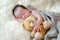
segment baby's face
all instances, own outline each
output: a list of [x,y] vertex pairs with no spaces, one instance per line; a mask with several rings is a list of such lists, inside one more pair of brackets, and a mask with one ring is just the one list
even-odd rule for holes
[[14,12],[16,17],[17,18],[21,20],[24,20],[32,14],[29,12],[30,11],[21,7],[17,7]]

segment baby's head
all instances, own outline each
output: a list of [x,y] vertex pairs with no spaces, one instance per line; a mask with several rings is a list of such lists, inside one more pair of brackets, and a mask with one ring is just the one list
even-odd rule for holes
[[29,10],[30,9],[28,9],[22,5],[16,5],[13,9],[13,13],[14,17],[19,19],[23,20],[30,16],[31,14]]

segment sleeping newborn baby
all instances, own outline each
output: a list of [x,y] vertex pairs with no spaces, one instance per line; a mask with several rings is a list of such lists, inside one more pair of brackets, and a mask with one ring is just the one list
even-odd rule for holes
[[26,18],[32,15],[33,16],[37,19],[37,22],[33,30],[35,31],[33,32],[36,32],[38,28],[39,28],[43,21],[43,18],[41,14],[38,14],[40,13],[34,10],[32,10],[32,11],[22,5],[18,5],[14,8],[13,13],[14,17],[22,23],[23,23]]
[[[24,7],[23,5],[17,5],[17,6],[15,6],[15,8],[13,9],[13,14],[16,20],[20,21],[22,24],[25,24],[23,26],[25,26],[24,28],[31,28],[27,30],[32,30],[32,34],[33,34],[33,36],[32,37],[34,36],[34,33],[36,33],[37,36],[39,34],[40,36],[37,37],[35,36],[35,38],[43,38],[43,36],[40,34],[40,31],[43,34],[47,33],[45,31],[46,31],[46,29],[49,29],[51,23],[52,24],[52,26],[49,32],[46,34],[46,36],[44,37],[44,40],[50,40],[50,39],[55,38],[57,37],[57,31],[56,31],[56,27],[54,27],[55,23],[56,20],[54,20],[55,19],[55,17],[54,18],[52,16],[54,16],[54,15],[52,15],[52,13],[51,12],[46,12],[46,11],[44,11],[42,12],[42,11],[38,11],[31,6],[28,6],[29,8]],[[30,20],[26,20],[29,19],[28,17],[30,17]],[[33,27],[31,27],[28,24],[29,24]],[[48,14],[48,13],[51,13],[51,14]],[[46,25],[49,25],[46,27]],[[54,32],[52,32],[52,29]],[[31,11],[30,9],[32,9]],[[25,26],[27,24],[27,26]],[[43,30],[41,31],[41,29]],[[29,8],[31,8],[29,9]],[[45,20],[47,20],[45,21]],[[46,22],[47,21],[47,23]],[[37,32],[37,31],[39,31]],[[52,16],[51,15],[52,15]],[[29,22],[30,21],[30,22]],[[28,27],[27,27],[28,26]],[[37,32],[37,33],[36,32]],[[39,33],[38,33],[39,32]],[[45,33],[44,32],[45,32]],[[52,33],[51,33],[52,32]],[[40,40],[40,39],[39,39]]]

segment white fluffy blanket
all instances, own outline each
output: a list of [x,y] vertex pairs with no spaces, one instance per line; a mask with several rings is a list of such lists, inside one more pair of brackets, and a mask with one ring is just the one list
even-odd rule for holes
[[[47,0],[44,1],[44,0],[38,0],[33,2],[33,1],[30,1],[30,0],[0,0],[0,40],[32,40],[30,39],[30,32],[29,32],[22,28],[19,22],[14,19],[13,15],[12,15],[12,10],[15,5],[19,3],[19,4],[23,4],[26,5],[32,3],[33,6],[35,6],[35,7],[40,9],[42,8],[42,10],[48,10],[48,11],[53,11],[59,13],[60,12],[60,4],[59,3],[60,1],[59,0],[56,1],[56,0],[50,0],[50,1],[47,1]],[[36,7],[38,5],[41,4],[40,6]],[[41,5],[44,4],[45,6]],[[40,3],[38,1],[40,1]],[[48,3],[46,4],[46,2]],[[59,38],[60,38],[60,35]],[[52,2],[52,1],[54,1]],[[53,3],[54,2],[54,4]],[[35,2],[35,3],[34,3]],[[52,3],[51,2],[52,2]],[[53,4],[53,5],[52,4]],[[59,39],[58,40],[59,40]]]

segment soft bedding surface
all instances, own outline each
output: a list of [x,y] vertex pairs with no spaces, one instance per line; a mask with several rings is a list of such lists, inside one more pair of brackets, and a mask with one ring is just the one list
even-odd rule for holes
[[[26,5],[30,4],[36,8],[39,9],[49,11],[53,11],[57,13],[60,13],[60,3],[59,5],[60,1],[60,0],[0,0],[0,40],[31,40],[30,36],[30,32],[29,32],[22,28],[19,22],[15,20],[12,14],[12,10],[15,5],[18,4],[22,4]],[[42,6],[42,4],[43,4],[43,5]]]

